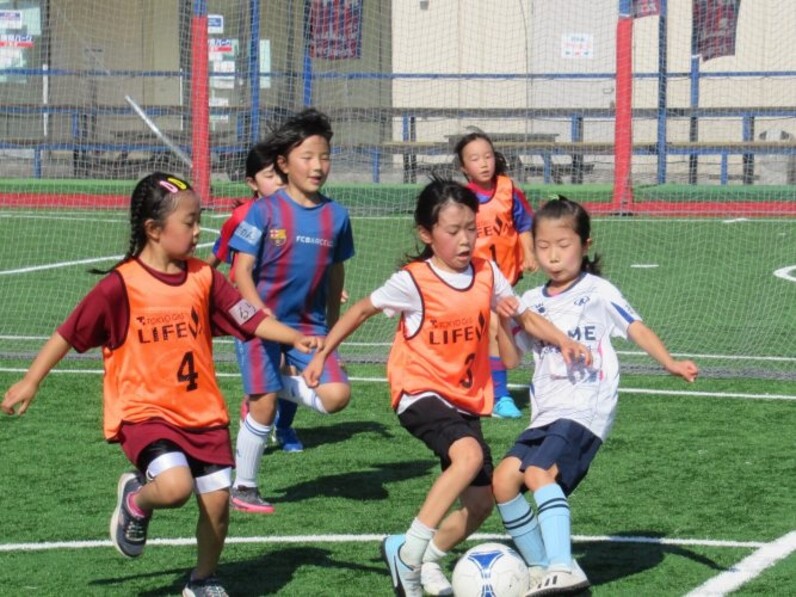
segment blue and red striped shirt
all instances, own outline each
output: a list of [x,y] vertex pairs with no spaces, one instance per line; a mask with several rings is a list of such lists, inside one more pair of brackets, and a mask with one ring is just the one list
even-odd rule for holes
[[295,203],[283,188],[267,199],[260,198],[253,203],[244,220],[237,228],[229,244],[230,249],[255,256],[254,281],[261,299],[280,321],[306,334],[323,335],[327,333],[326,312],[331,265],[349,260],[355,253],[351,223],[347,209],[322,194],[318,203],[310,208]]

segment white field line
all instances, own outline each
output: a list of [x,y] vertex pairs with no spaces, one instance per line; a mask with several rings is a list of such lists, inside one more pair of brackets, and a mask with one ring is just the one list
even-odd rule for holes
[[[767,400],[777,400],[796,401],[796,395],[762,394],[757,394],[726,392],[713,392],[638,388],[624,388],[620,387],[619,392],[623,394],[640,394],[660,396],[686,396],[712,398],[733,398]],[[81,374],[102,375],[104,370],[96,369],[53,369],[50,374],[60,374],[77,375]],[[376,383],[387,383],[387,379],[382,377],[357,377],[353,376],[348,379],[353,382]],[[0,373],[18,373],[23,374],[27,372],[27,368],[9,367],[0,367]],[[236,372],[232,373],[216,371],[216,376],[220,378],[237,378],[240,374]],[[509,384],[509,388],[520,389],[529,387],[523,384]]]
[[[665,545],[746,548],[755,549],[767,544],[762,542],[745,542],[718,540],[684,539],[669,539],[656,537],[614,536],[585,536],[575,535],[572,540],[577,543],[592,543],[597,542]],[[347,543],[380,542],[386,534],[360,534],[324,535],[315,535],[231,537],[226,538],[226,544],[258,544],[323,543]],[[86,541],[66,541],[19,543],[0,543],[0,552],[37,551],[44,551],[62,549],[79,549],[112,547],[111,540],[88,540]],[[195,538],[152,538],[147,540],[147,546],[188,546],[195,545]],[[467,541],[509,540],[509,536],[504,534],[475,533]]]
[[22,219],[54,221],[74,221],[96,223],[126,224],[127,213],[118,218],[88,218],[79,214],[69,215],[54,215],[50,212],[45,214],[31,215],[24,215],[4,213],[0,213],[0,218],[9,219]]
[[[117,255],[115,256],[110,256],[71,261],[52,263],[44,265],[32,266],[10,270],[4,270],[0,271],[0,276],[4,275],[25,274],[40,271],[58,269],[80,265],[92,264],[109,261],[119,261],[123,256]],[[212,247],[214,243],[202,243],[197,245],[198,249]]]
[[738,589],[761,574],[765,570],[796,551],[796,531],[792,531],[772,542],[764,544],[751,554],[733,566],[728,570],[719,574],[687,594],[686,597],[709,597],[722,596]]
[[[731,355],[696,353],[672,353],[672,355],[678,358],[684,358],[704,360],[712,359],[716,360],[764,362],[791,362],[796,363],[796,357],[771,356],[755,355]],[[13,341],[22,341],[39,340],[43,342],[47,340],[50,336],[32,336],[0,335],[0,340]],[[343,346],[366,347],[376,348],[383,347],[391,347],[393,342],[345,342]],[[630,356],[648,356],[642,351],[623,351],[619,350],[616,354]],[[230,345],[234,343],[232,339],[224,337],[214,338],[214,343],[221,345]]]
[[[643,388],[626,388],[620,387],[618,392],[631,394],[666,395],[703,397],[730,398],[759,399],[784,400],[796,400],[796,395],[758,394],[735,393],[729,392],[700,392],[684,390],[651,389]],[[387,383],[387,378],[371,377],[349,377],[350,381],[370,382],[379,383]],[[519,389],[528,388],[527,384],[508,384],[509,388]],[[234,375],[217,373],[218,376]],[[26,372],[23,368],[21,371]]]

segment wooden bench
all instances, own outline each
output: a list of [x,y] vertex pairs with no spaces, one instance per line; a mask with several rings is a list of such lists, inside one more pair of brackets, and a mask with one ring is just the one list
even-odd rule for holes
[[[614,142],[570,141],[541,142],[537,141],[519,142],[495,141],[495,149],[518,155],[535,155],[541,158],[543,165],[521,164],[528,175],[541,175],[545,183],[556,182],[568,174],[575,184],[582,183],[584,173],[593,171],[594,165],[585,163],[585,155],[614,155]],[[725,185],[730,180],[728,161],[730,154],[743,156],[743,173],[741,177],[744,184],[752,184],[755,180],[754,161],[755,155],[775,155],[796,156],[796,143],[792,140],[779,141],[717,142],[666,142],[664,149],[666,155],[683,155],[687,156],[716,155],[720,158],[720,182]],[[378,163],[383,154],[398,154],[403,156],[404,172],[404,182],[416,182],[418,170],[427,171],[436,168],[444,172],[445,164],[419,164],[417,157],[424,155],[443,155],[452,153],[449,142],[419,141],[388,141],[370,150],[374,156],[374,182],[379,181],[376,177]],[[632,150],[634,156],[657,156],[659,152],[657,142],[640,142],[634,144]],[[568,165],[553,162],[553,156],[568,156],[572,159]]]
[[[513,173],[524,181],[528,175],[541,174],[545,183],[558,182],[566,175],[572,176],[572,183],[579,184],[583,182],[583,174],[594,170],[594,164],[587,164],[584,159],[584,155],[612,154],[614,145],[610,143],[539,141],[494,141],[495,149],[502,152],[507,156],[508,166]],[[452,155],[451,142],[420,141],[386,141],[371,150],[373,164],[374,178],[378,172],[380,162],[384,154],[401,155],[403,159],[403,182],[408,183],[416,183],[418,173],[436,171],[442,173],[450,170],[449,162],[427,163],[418,162],[418,156]],[[544,165],[539,166],[523,162],[522,156],[540,156]],[[558,164],[552,160],[553,156],[570,156],[571,160],[570,164]],[[639,150],[654,152],[654,145],[644,144]]]
[[[135,178],[142,171],[162,170],[180,172],[191,168],[152,134],[150,140],[127,141],[85,142],[79,140],[46,138],[34,139],[8,139],[0,140],[0,150],[31,150],[33,154],[33,176],[38,179],[42,177],[43,157],[45,152],[72,152],[73,173],[76,177],[103,176],[110,178]],[[231,180],[243,180],[247,148],[236,145],[220,145],[211,147],[213,169],[227,173]],[[189,145],[183,145],[183,149],[189,152]],[[133,157],[133,154],[141,154],[141,157]]]
[[666,142],[666,155],[686,155],[694,159],[701,155],[718,155],[720,159],[720,172],[719,176],[720,184],[726,185],[731,178],[729,174],[728,159],[730,155],[742,155],[742,169],[741,180],[744,185],[751,185],[757,178],[754,172],[754,161],[756,155],[773,155],[796,156],[796,143],[792,140],[776,141],[720,142]]

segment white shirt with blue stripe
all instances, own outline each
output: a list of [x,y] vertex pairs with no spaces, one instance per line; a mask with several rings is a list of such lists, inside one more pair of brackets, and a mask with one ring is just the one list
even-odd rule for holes
[[619,365],[616,352],[611,342],[612,337],[626,338],[631,323],[642,320],[615,286],[601,277],[584,273],[572,286],[562,293],[552,296],[548,294],[546,285],[535,288],[524,293],[521,300],[532,311],[546,318],[572,338],[591,349],[593,364],[589,367],[579,364],[567,366],[558,348],[531,337],[521,330],[515,334],[518,347],[525,352],[532,351],[535,366],[530,392],[531,414],[530,428],[543,427],[559,419],[569,419],[583,425],[604,441],[614,421],[618,399]]

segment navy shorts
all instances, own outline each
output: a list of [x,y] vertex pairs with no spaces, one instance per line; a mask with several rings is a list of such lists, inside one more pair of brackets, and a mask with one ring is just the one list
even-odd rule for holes
[[521,462],[520,471],[524,472],[530,465],[546,470],[557,464],[559,473],[556,480],[567,496],[573,492],[588,472],[590,465],[602,443],[601,439],[583,426],[571,420],[560,419],[544,427],[526,429],[518,438],[506,455],[518,458]]
[[471,483],[471,486],[481,487],[490,485],[494,468],[490,449],[483,437],[480,418],[474,415],[468,415],[448,406],[435,397],[427,397],[418,400],[398,415],[401,425],[411,434],[422,441],[439,458],[442,471],[446,470],[451,464],[448,453],[454,442],[465,437],[471,437],[477,440],[483,452],[483,466]]

